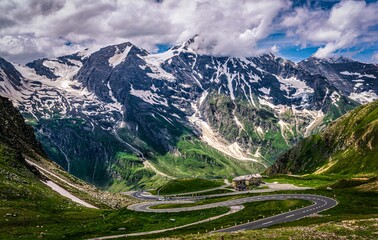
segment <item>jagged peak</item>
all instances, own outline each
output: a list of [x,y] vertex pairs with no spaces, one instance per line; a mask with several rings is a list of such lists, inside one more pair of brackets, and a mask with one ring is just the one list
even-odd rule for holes
[[8,65],[14,65],[15,63],[9,61],[5,58],[1,56],[0,57],[0,66],[5,64]]
[[196,35],[186,41],[180,43],[172,47],[168,50],[182,52],[187,52],[196,53],[196,51],[190,46],[195,42],[195,38],[199,35]]
[[320,58],[313,56],[312,56],[307,59],[304,60],[305,62],[310,61],[317,63],[328,63],[332,64],[339,63],[345,63],[356,62],[355,60],[342,56],[338,56],[326,58]]
[[147,52],[146,50],[140,47],[135,44],[132,43],[128,41],[126,42],[125,42],[113,45],[107,46],[110,47],[116,47],[121,50],[123,50],[128,47],[132,47],[142,51],[146,51]]
[[144,55],[148,55],[149,53],[148,51],[128,41],[124,42],[107,46],[101,48],[97,47],[91,47],[87,48],[82,51],[76,53],[73,55],[77,55],[84,59],[88,57],[97,52],[104,51],[110,51],[108,50],[115,51],[111,49],[117,49],[117,51],[124,51],[126,48],[131,47],[131,52],[135,52],[137,54]]
[[274,60],[278,58],[280,58],[280,57],[271,52],[266,52],[268,53],[263,53],[255,57],[260,58],[265,58],[269,59]]
[[277,55],[276,54],[272,52],[267,52],[269,53],[264,53],[252,58],[254,58],[257,59],[261,61],[263,59],[270,61],[274,61],[279,63],[280,65],[284,65],[289,64],[293,66],[297,64],[292,61]]

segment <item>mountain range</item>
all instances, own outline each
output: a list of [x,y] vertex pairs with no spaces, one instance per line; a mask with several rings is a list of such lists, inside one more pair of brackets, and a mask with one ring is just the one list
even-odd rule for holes
[[221,178],[242,174],[261,172],[273,164],[277,157],[302,139],[316,133],[349,110],[378,98],[378,65],[358,62],[344,57],[324,59],[311,58],[295,63],[272,54],[246,58],[208,56],[199,54],[190,47],[194,40],[189,40],[162,53],[152,54],[129,42],[97,49],[88,49],[74,54],[51,59],[39,59],[25,65],[13,64],[0,57],[0,94],[13,102],[33,128],[47,155],[70,173],[88,182],[118,191],[134,187],[147,187],[172,178],[183,177]]

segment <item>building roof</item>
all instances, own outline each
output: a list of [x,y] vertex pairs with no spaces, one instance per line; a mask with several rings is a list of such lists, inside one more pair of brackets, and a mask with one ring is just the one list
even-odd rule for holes
[[259,174],[248,174],[250,175],[245,175],[236,177],[232,180],[235,181],[248,181],[252,179],[253,178],[259,178],[263,177]]

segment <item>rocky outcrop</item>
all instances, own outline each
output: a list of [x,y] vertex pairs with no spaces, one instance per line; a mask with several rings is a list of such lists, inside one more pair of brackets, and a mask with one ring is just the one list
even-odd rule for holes
[[34,156],[37,154],[42,156],[46,156],[43,150],[42,146],[36,139],[34,133],[33,128],[25,123],[24,119],[18,110],[13,106],[11,101],[6,98],[0,96],[0,137],[0,141],[23,153],[28,154]]

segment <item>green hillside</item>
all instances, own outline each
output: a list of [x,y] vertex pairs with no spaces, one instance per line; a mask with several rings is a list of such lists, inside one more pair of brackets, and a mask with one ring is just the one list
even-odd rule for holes
[[167,154],[163,156],[158,156],[157,159],[153,159],[154,166],[161,171],[171,176],[174,176],[178,178],[195,178],[218,179],[222,179],[226,177],[232,177],[236,175],[240,175],[263,171],[266,168],[262,164],[250,161],[240,161],[225,155],[217,150],[195,138],[188,136],[182,136],[180,140],[177,144],[177,152]]
[[310,173],[321,174],[356,175],[371,175],[373,176],[378,174],[378,101],[359,107],[346,114],[334,122],[320,133],[309,137],[303,140],[297,145],[279,157],[277,161],[267,172],[273,174],[287,173],[292,174],[306,174]]
[[170,181],[162,186],[158,188],[157,192],[162,195],[167,194],[173,194],[198,191],[205,190],[222,186],[223,184],[222,180],[214,181],[203,179],[176,179]]

